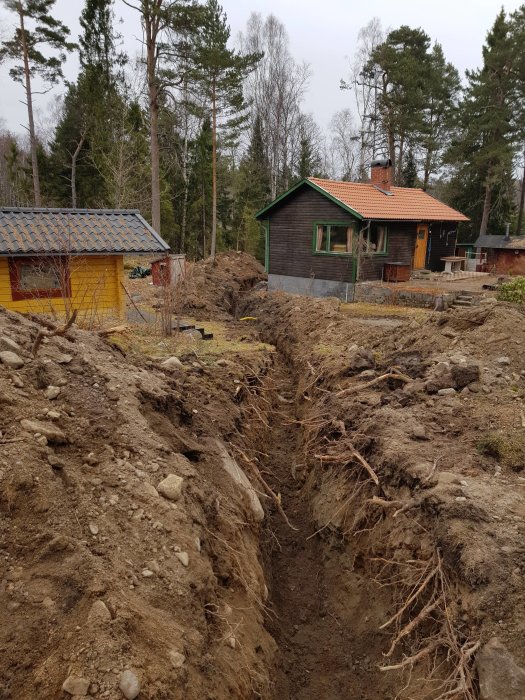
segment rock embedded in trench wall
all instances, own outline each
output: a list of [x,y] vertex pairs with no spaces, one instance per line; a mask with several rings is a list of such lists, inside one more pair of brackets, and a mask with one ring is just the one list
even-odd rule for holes
[[25,362],[19,355],[11,351],[8,350],[0,352],[0,362],[10,368],[15,369],[19,369],[24,366]]
[[169,474],[165,479],[158,484],[157,489],[158,493],[159,493],[169,500],[174,501],[180,500],[184,479],[174,474]]
[[264,510],[258,496],[251,483],[237,463],[231,456],[223,443],[219,440],[215,440],[216,445],[224,468],[233,480],[245,493],[248,499],[249,504],[255,520],[260,523],[264,518]]
[[355,372],[374,368],[376,364],[373,353],[368,349],[354,345],[349,348],[349,354],[347,362],[348,369]]
[[126,670],[121,673],[119,683],[119,687],[126,700],[135,700],[139,695],[141,686],[137,674],[132,670]]
[[525,700],[525,670],[519,666],[499,638],[494,637],[478,652],[476,659],[476,666],[479,678],[480,694],[480,700]]
[[23,419],[20,422],[23,429],[31,433],[43,436],[50,442],[60,444],[67,442],[66,434],[54,424],[42,421]]
[[85,696],[87,693],[90,685],[90,681],[82,677],[72,674],[65,680],[62,686],[63,690],[70,695],[75,696]]
[[478,381],[480,377],[480,366],[476,363],[469,362],[462,364],[454,364],[451,369],[452,378],[454,382],[453,386],[459,389]]
[[19,344],[14,341],[6,336],[2,336],[0,339],[0,351],[10,351],[14,353],[19,354],[23,351]]

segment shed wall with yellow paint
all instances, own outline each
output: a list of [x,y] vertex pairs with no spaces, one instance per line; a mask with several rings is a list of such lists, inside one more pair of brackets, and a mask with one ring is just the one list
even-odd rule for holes
[[122,255],[104,256],[92,255],[94,256],[71,256],[69,260],[71,294],[70,298],[33,298],[13,301],[8,261],[8,257],[0,257],[0,304],[8,309],[22,313],[49,313],[61,316],[65,314],[66,308],[69,312],[78,308],[78,321],[95,324],[100,320],[111,318],[123,318],[125,314],[125,301],[122,283],[124,272]]

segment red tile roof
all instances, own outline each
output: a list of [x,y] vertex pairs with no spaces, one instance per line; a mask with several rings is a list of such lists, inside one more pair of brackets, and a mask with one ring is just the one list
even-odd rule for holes
[[317,178],[307,178],[311,183],[356,212],[364,219],[422,221],[469,221],[468,217],[441,202],[419,188],[392,187],[388,195],[370,183],[357,183],[337,181]]

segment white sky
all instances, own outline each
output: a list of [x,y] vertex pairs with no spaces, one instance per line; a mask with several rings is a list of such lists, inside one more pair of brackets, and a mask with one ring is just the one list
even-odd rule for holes
[[[339,80],[348,74],[349,58],[353,53],[358,31],[376,16],[380,18],[384,28],[396,28],[402,24],[423,28],[435,41],[442,44],[446,58],[463,74],[466,68],[476,68],[481,63],[481,48],[486,35],[502,5],[508,12],[517,9],[524,0],[442,0],[433,3],[411,0],[277,0],[222,0],[230,23],[233,37],[244,28],[251,11],[257,11],[265,15],[273,13],[285,24],[290,37],[292,54],[298,62],[305,61],[310,64],[312,75],[304,109],[312,114],[321,127],[325,129],[335,111],[352,105],[351,93],[339,91]],[[23,96],[21,87],[9,78],[7,65],[0,65],[0,121],[12,131],[23,132],[26,121],[26,108],[20,101]],[[123,34],[125,50],[133,56],[139,51],[140,24],[137,13],[125,6],[122,0],[115,0],[115,17],[124,19],[118,30]],[[83,0],[56,0],[56,16],[70,27],[72,40],[77,40],[80,28],[78,19],[83,6]],[[45,120],[47,106],[56,94],[60,94],[63,86],[57,86],[48,94],[35,97],[35,106],[40,112],[40,121]],[[77,56],[71,56],[65,67],[66,78],[74,81],[78,68]],[[0,11],[0,39],[9,33],[10,18],[5,11]]]

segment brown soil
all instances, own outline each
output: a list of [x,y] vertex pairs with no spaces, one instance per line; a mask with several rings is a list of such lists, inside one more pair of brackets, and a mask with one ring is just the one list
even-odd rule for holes
[[[0,336],[19,343],[24,366],[16,371],[0,363],[0,699],[68,700],[61,684],[73,675],[88,681],[88,697],[121,700],[120,676],[131,668],[141,682],[140,700],[297,700],[362,698],[368,700],[472,700],[479,697],[476,655],[489,639],[498,636],[518,663],[524,666],[525,560],[524,316],[518,309],[496,303],[459,311],[396,319],[396,327],[373,324],[341,313],[337,302],[261,292],[241,294],[262,277],[256,263],[232,253],[215,266],[197,265],[185,309],[222,318],[236,340],[253,341],[253,352],[224,349],[222,358],[197,351],[181,354],[182,366],[169,370],[157,359],[122,349],[115,342],[75,328],[43,343],[35,359],[30,352],[40,324],[0,309]],[[233,456],[253,485],[267,514],[260,523],[250,489],[239,485],[225,469]],[[156,490],[169,473],[183,477],[181,497],[172,502]],[[48,386],[61,387],[57,398],[46,397]],[[231,314],[258,319],[237,323]],[[437,393],[447,383],[458,391]],[[42,428],[21,421],[43,421]]]
[[242,293],[251,289],[260,282],[266,279],[264,268],[251,256],[245,253],[230,251],[218,254],[215,261],[208,260],[188,264],[186,276],[177,292],[175,306],[175,310],[182,315],[188,315],[199,320],[227,319],[234,315],[236,307]]
[[308,496],[296,474],[301,457],[301,434],[295,411],[295,388],[291,382],[289,368],[280,364],[275,369],[272,378],[275,402],[269,417],[269,437],[262,466],[274,491],[281,494],[283,507],[290,521],[290,526],[277,510],[273,508],[268,526],[271,533],[267,563],[272,611],[267,624],[279,648],[272,695],[275,699],[314,700],[341,700],[349,696],[378,700],[394,696],[391,680],[377,673],[382,651],[381,640],[377,638],[372,620],[379,620],[386,603],[381,597],[370,592],[363,577],[351,571],[351,565],[341,547],[322,540],[314,534],[317,528],[308,503]]

